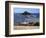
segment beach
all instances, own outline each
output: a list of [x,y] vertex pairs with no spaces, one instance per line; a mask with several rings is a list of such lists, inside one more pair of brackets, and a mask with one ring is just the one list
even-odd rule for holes
[[30,29],[39,29],[39,26],[35,26],[27,24],[26,26],[26,24],[24,25],[20,24],[22,25],[15,25],[14,28],[16,30],[23,30],[27,29],[25,30]]

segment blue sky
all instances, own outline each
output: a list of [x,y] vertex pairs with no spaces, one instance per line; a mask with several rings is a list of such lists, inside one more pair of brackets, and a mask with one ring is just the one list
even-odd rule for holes
[[39,13],[41,11],[37,8],[14,8],[14,13],[24,13],[24,11],[26,11],[30,13]]

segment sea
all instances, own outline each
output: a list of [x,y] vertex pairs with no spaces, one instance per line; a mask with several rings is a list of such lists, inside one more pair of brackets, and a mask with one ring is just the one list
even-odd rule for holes
[[14,13],[14,24],[18,24],[24,22],[39,22],[39,17],[40,19],[39,15],[40,17],[39,13],[31,13],[31,15],[22,15],[22,13]]

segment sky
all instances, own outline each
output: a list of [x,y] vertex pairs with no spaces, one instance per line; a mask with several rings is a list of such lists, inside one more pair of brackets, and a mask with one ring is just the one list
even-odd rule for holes
[[14,8],[14,13],[24,13],[24,11],[26,11],[30,13],[39,13],[40,11],[40,9],[36,8]]

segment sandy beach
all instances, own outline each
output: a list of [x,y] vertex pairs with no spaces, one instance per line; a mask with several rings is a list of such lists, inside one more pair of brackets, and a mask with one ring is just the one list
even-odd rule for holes
[[15,25],[14,28],[15,30],[19,30],[30,29],[39,29],[39,26],[34,26],[30,25],[32,26],[24,25]]

